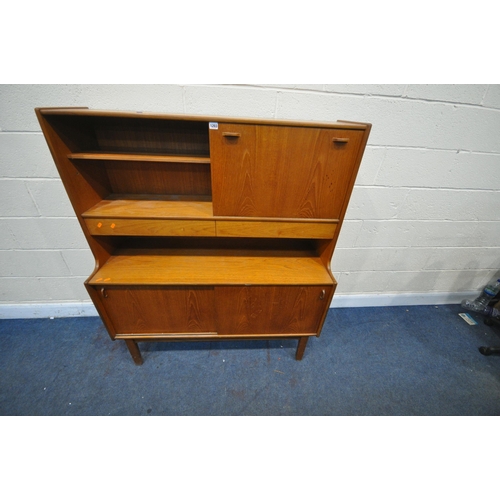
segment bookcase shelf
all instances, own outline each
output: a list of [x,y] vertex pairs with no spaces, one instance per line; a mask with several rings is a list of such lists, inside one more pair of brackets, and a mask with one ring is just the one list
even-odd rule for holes
[[97,265],[84,284],[112,339],[124,340],[136,365],[143,362],[137,342],[146,340],[163,341],[294,338],[299,340],[295,359],[302,359],[308,338],[319,335],[337,284],[329,266],[372,125],[347,122],[326,123],[192,116],[93,110],[85,108],[36,108],[35,112],[61,178]]
[[319,258],[306,251],[296,252],[293,256],[267,251],[233,251],[199,248],[201,249],[176,249],[151,252],[146,250],[132,249],[122,250],[111,256],[104,266],[90,279],[89,285],[169,285],[173,286],[188,285],[333,285],[333,280]]
[[179,219],[190,219],[209,218],[213,217],[213,213],[212,204],[209,197],[204,197],[161,195],[112,195],[100,202],[81,215],[85,218],[134,218],[157,219],[166,219],[170,218]]
[[145,154],[115,153],[97,152],[87,152],[83,153],[72,153],[68,154],[68,158],[74,160],[97,160],[143,162],[186,163],[191,163],[210,164],[210,158],[202,156],[169,155]]

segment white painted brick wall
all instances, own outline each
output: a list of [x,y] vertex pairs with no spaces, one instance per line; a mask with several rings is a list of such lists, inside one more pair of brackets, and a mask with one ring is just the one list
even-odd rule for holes
[[486,93],[488,89],[488,85],[408,85],[405,89],[403,96],[415,99],[448,102],[463,104],[473,104],[480,105],[483,101]]
[[475,292],[500,269],[500,85],[254,84],[238,85],[0,85],[0,275],[0,304],[60,303],[90,301],[82,284],[93,270],[94,262],[61,183],[34,113],[34,108],[40,106],[86,106],[97,109],[136,110],[176,113],[324,121],[347,120],[372,122],[373,128],[331,266],[338,280],[337,297],[419,294]]

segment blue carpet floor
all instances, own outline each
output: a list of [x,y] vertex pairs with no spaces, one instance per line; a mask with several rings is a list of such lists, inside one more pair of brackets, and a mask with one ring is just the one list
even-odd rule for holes
[[485,345],[500,345],[499,328],[484,325],[479,316],[478,325],[470,326],[457,314],[463,312],[459,305],[330,309],[320,338],[311,338],[302,361],[294,361],[296,341],[189,342],[183,343],[139,343],[145,364],[135,367],[124,342],[110,340],[98,317],[0,321],[0,415],[92,415],[173,415],[185,416],[266,415],[346,416],[365,415],[467,415],[500,415],[500,357],[480,355],[478,347]]

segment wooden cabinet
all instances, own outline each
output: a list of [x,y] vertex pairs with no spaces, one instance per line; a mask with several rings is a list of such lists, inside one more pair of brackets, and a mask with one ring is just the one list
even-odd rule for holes
[[112,339],[125,341],[136,364],[143,363],[137,341],[162,341],[299,338],[296,359],[301,359],[309,336],[319,336],[336,286],[330,263],[370,130],[370,124],[345,122],[317,123],[97,111],[84,108],[36,108],[36,114],[62,180],[97,264],[85,285]]

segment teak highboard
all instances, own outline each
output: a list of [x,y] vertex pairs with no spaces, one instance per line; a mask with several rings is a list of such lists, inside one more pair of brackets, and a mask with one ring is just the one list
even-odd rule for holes
[[97,263],[85,286],[112,339],[124,340],[136,364],[143,363],[137,341],[229,340],[294,338],[299,340],[295,359],[301,360],[309,337],[319,335],[336,287],[330,263],[370,131],[371,124],[346,122],[322,123],[103,111],[82,108],[36,108],[36,114],[73,208]]

